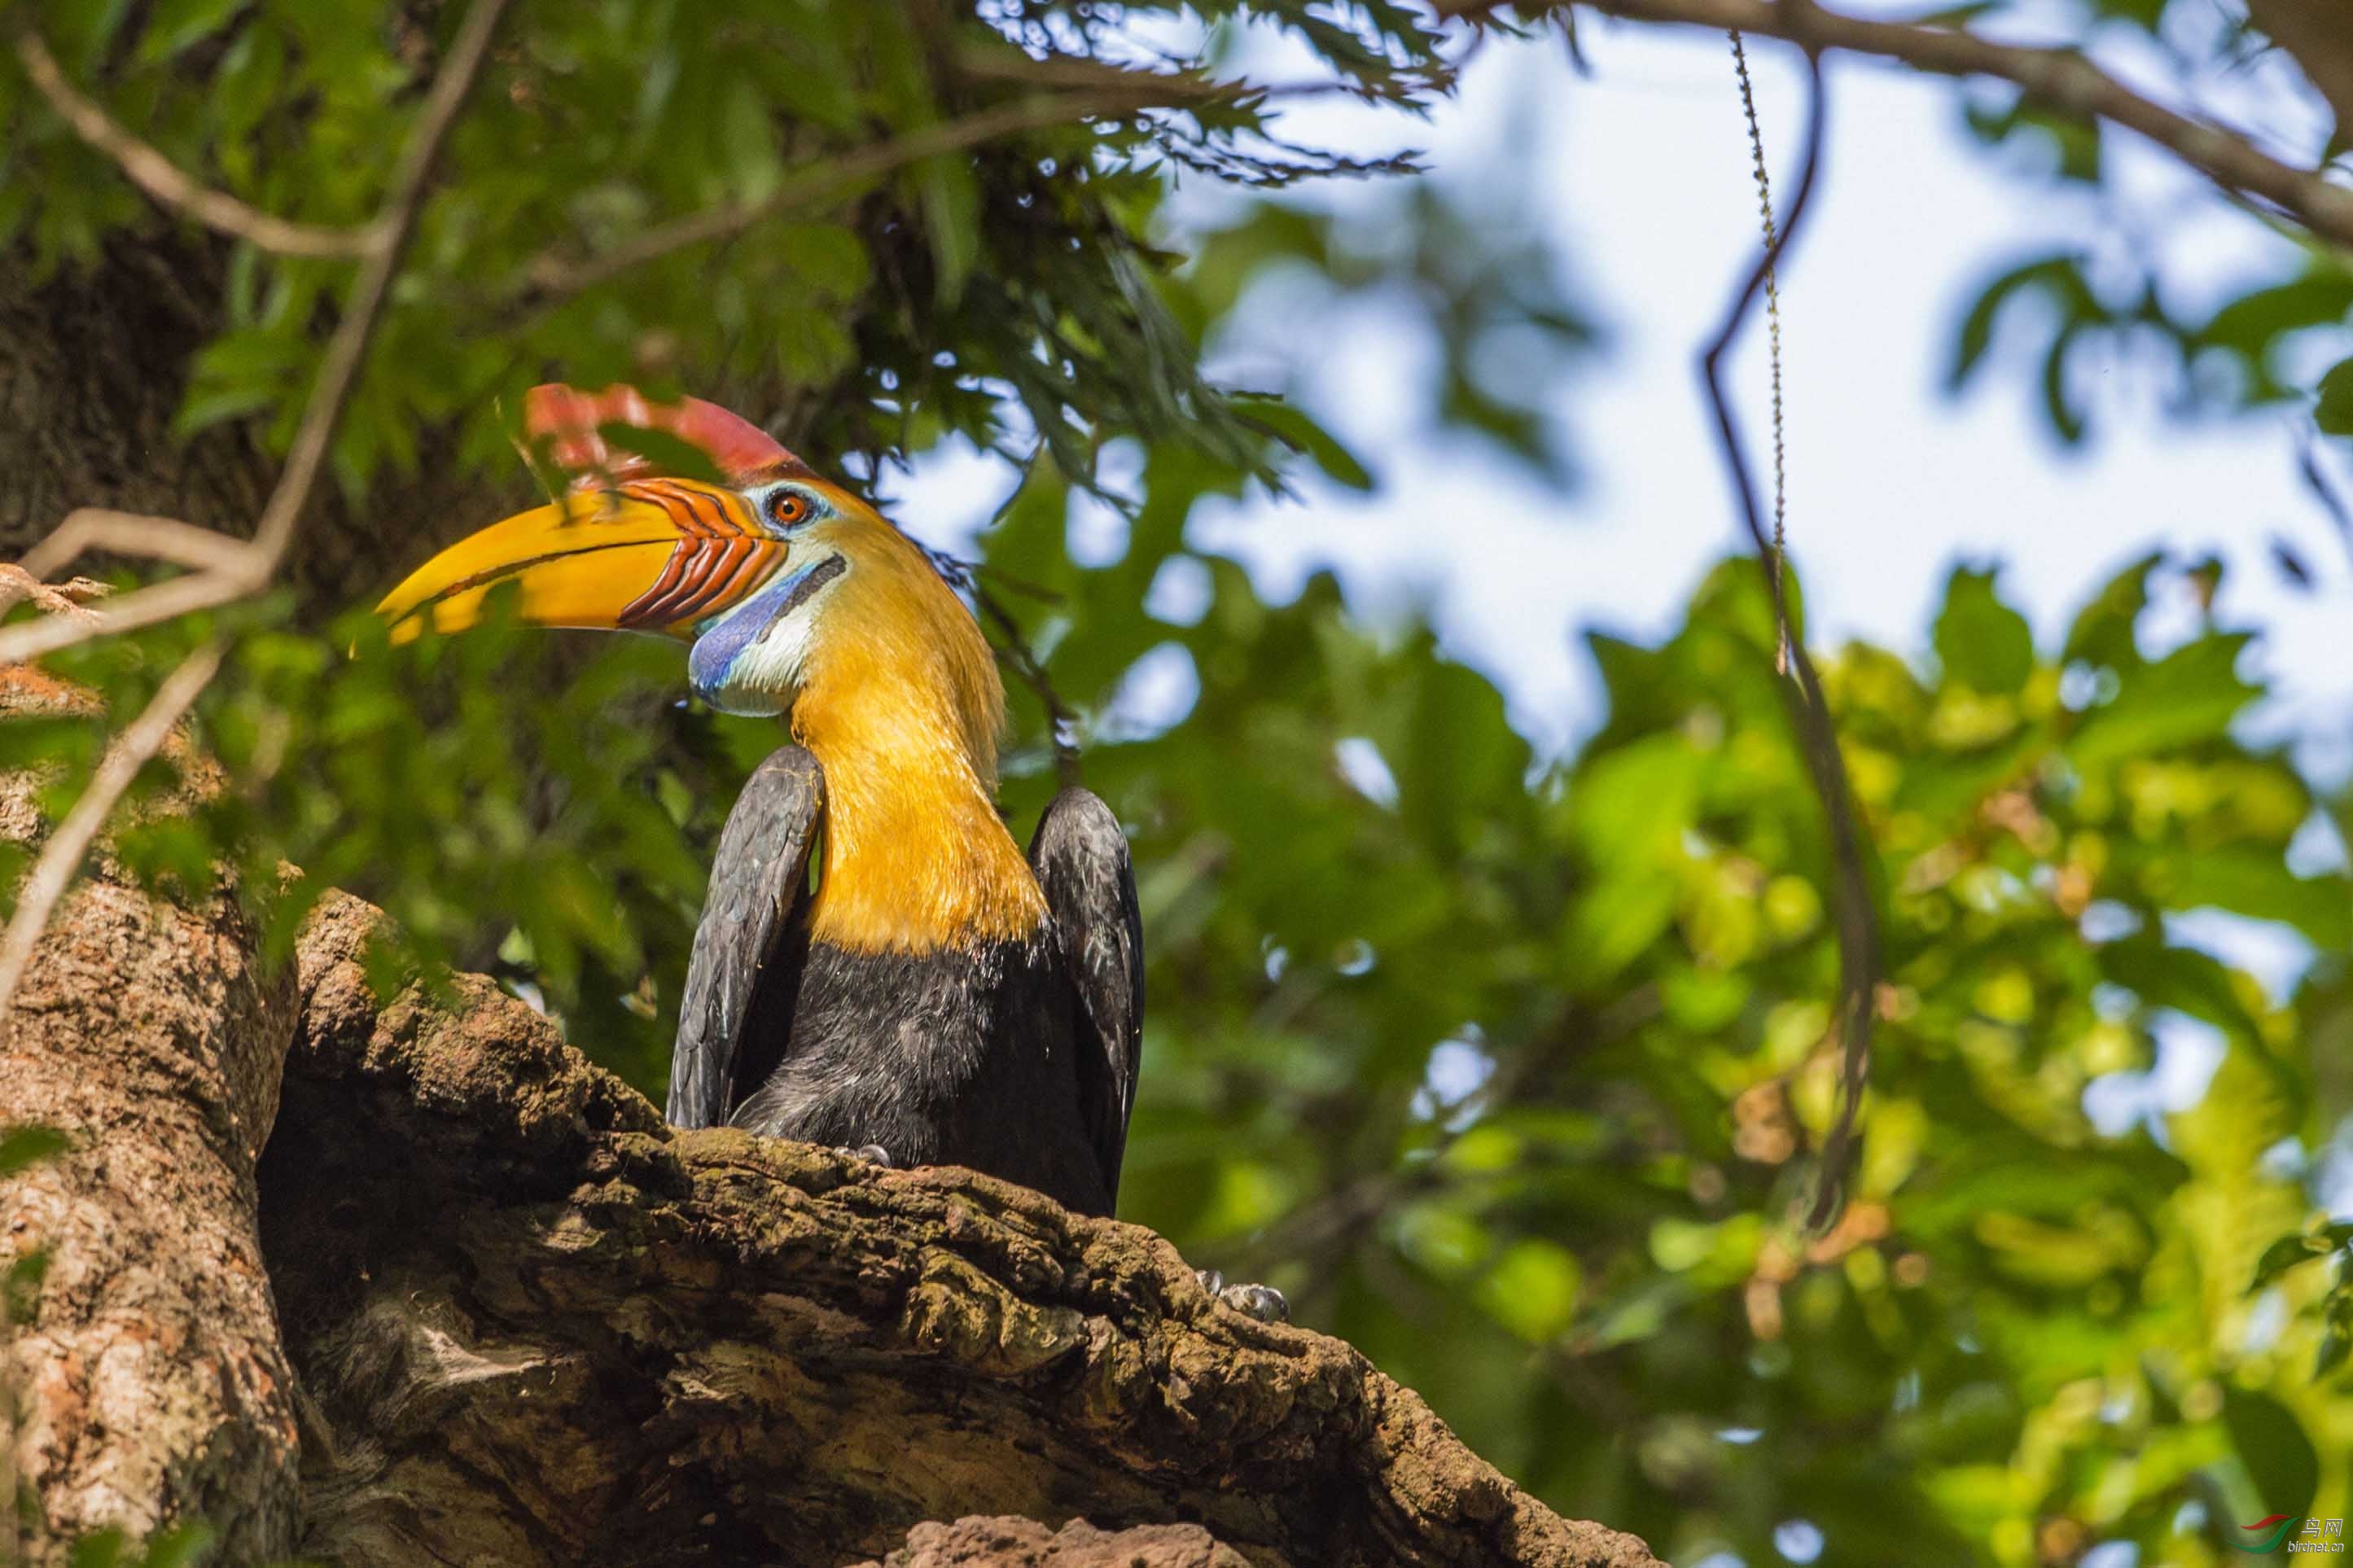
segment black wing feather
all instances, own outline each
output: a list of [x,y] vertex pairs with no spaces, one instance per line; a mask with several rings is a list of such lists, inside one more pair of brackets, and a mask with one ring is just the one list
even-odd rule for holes
[[786,744],[763,762],[747,781],[723,827],[683,994],[665,1118],[678,1128],[706,1128],[724,1121],[735,1100],[759,1085],[788,1036],[803,952],[807,863],[825,795],[822,770],[814,755],[797,744]]
[[1063,790],[1047,808],[1031,845],[1030,858],[1058,929],[1064,963],[1079,1001],[1079,1070],[1082,1111],[1109,1195],[1115,1199],[1139,1067],[1144,994],[1144,961],[1141,923],[1128,846],[1115,816],[1097,796],[1077,787]]

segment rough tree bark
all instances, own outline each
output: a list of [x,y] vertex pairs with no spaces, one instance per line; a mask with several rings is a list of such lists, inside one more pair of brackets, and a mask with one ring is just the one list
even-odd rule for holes
[[[827,1152],[725,1130],[676,1134],[632,1090],[576,1056],[536,1012],[470,976],[445,1005],[413,991],[379,1010],[360,961],[376,910],[336,899],[302,942],[301,1013],[280,1123],[261,1171],[263,1236],[304,1396],[305,1552],[352,1564],[491,1560],[507,1563],[848,1562],[897,1549],[913,1524],[977,1514],[1123,1528],[1186,1521],[1258,1563],[1649,1563],[1632,1539],[1556,1518],[1461,1446],[1422,1404],[1336,1340],[1248,1320],[1215,1304],[1165,1241],[1138,1226],[1078,1218],[1029,1191],[955,1170],[882,1173]],[[962,1548],[918,1538],[912,1558]]]
[[[643,1098],[570,1049],[545,1018],[478,975],[378,1004],[364,962],[378,910],[331,894],[301,941],[297,974],[261,974],[232,900],[187,909],[121,884],[100,867],[39,947],[0,1056],[0,1121],[42,1120],[71,1136],[68,1155],[0,1184],[0,1261],[46,1248],[50,1276],[0,1353],[0,1380],[15,1399],[12,1465],[47,1522],[17,1542],[26,1562],[58,1562],[78,1533],[209,1520],[233,1564],[289,1553],[351,1565],[736,1563],[1101,1565],[1386,1563],[1653,1564],[1634,1538],[1556,1517],[1463,1447],[1421,1402],[1334,1339],[1247,1320],[1215,1303],[1165,1240],[1134,1226],[1077,1217],[1029,1191],[959,1171],[881,1172],[814,1148],[723,1131],[672,1132]],[[70,705],[71,694],[22,670],[0,673],[0,705]],[[0,834],[37,833],[30,784],[18,776],[0,791]]]
[[[75,893],[20,985],[12,1020],[0,1035],[0,1125],[32,1122],[71,1133],[68,1153],[0,1185],[0,1269],[30,1251],[47,1251],[50,1263],[29,1322],[10,1326],[0,1305],[0,1399],[14,1406],[9,1463],[0,1467],[35,1489],[42,1507],[24,1542],[35,1563],[58,1557],[74,1538],[109,1525],[138,1536],[175,1519],[207,1518],[222,1526],[226,1562],[259,1561],[293,1544],[298,1497],[292,1381],[277,1330],[256,1225],[256,1165],[271,1126],[294,1016],[292,977],[258,974],[248,933],[229,900],[181,909],[103,878]],[[0,669],[0,713],[78,710],[75,696],[29,671]],[[0,774],[0,836],[27,841],[37,833],[33,779]]]

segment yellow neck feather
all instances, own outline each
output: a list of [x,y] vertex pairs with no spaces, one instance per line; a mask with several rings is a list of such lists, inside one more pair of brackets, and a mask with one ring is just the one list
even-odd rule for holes
[[826,799],[820,882],[811,918],[813,937],[840,948],[863,952],[927,952],[1021,938],[1038,930],[1048,915],[1043,894],[995,806],[995,739],[1004,703],[992,657],[968,614],[931,568],[895,533],[881,548],[861,550],[828,610],[825,632],[812,649],[790,720],[796,738],[817,756],[825,772]]

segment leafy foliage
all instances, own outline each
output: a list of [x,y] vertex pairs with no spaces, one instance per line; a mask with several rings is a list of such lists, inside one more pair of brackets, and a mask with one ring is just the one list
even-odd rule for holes
[[[2053,434],[2071,445],[2088,434],[2093,415],[2084,391],[2119,367],[2156,383],[2171,408],[2184,414],[2286,413],[2335,437],[2353,433],[2353,425],[2309,366],[2316,343],[2342,362],[2353,294],[2353,274],[2343,253],[2288,232],[2287,266],[2244,269],[2221,289],[2184,289],[2168,269],[2172,237],[2191,227],[2112,174],[2103,160],[2101,128],[2082,117],[2051,111],[2006,89],[1998,99],[1969,95],[1962,107],[1969,129],[1990,146],[2001,147],[2025,176],[2090,195],[2100,218],[2092,244],[2061,254],[2013,258],[1988,273],[1958,322],[1950,374],[1956,387],[1974,376],[2002,325],[2023,359],[2038,364],[2041,407]],[[2081,41],[2122,44],[2121,58],[2152,42],[2192,80],[2233,97],[2235,120],[2277,132],[2273,111],[2310,99],[2313,81],[2341,79],[2353,48],[2337,18],[2316,16],[2293,37],[2273,38],[2261,30],[2267,20],[2294,24],[2296,6],[2206,7],[2188,0],[2095,0]],[[2347,150],[2346,132],[2322,118],[2308,138],[2264,149],[2290,164],[2332,166]]]
[[68,1560],[70,1568],[195,1568],[209,1560],[216,1534],[208,1525],[197,1522],[161,1531],[143,1542],[129,1542],[119,1531],[106,1529],[76,1541]]
[[[1852,647],[1827,666],[1886,896],[1888,960],[1866,1153],[1853,1208],[1831,1236],[1809,1240],[1788,1218],[1834,1102],[1834,942],[1822,917],[1827,851],[1775,685],[1768,602],[1749,563],[1731,563],[1699,592],[1687,626],[1655,650],[1595,638],[1612,715],[1580,756],[1541,768],[1503,722],[1498,694],[1414,635],[1386,641],[1350,626],[1328,581],[1271,607],[1230,563],[1208,559],[1209,604],[1191,626],[1137,625],[1130,584],[1190,559],[1140,526],[1116,567],[1060,573],[1054,668],[1066,691],[1103,692],[1156,647],[1182,648],[1201,687],[1188,715],[1160,735],[1093,748],[1088,775],[1135,826],[1155,967],[1129,1210],[1240,1270],[1262,1272],[1419,1388],[1475,1444],[1560,1502],[1638,1531],[1685,1563],[1723,1549],[1757,1562],[1791,1517],[1815,1521],[1832,1562],[2018,1560],[2106,1538],[2193,1553],[2235,1520],[2343,1496],[2344,1400],[2307,1381],[2323,1329],[2310,1285],[2250,1303],[2243,1289],[2265,1245],[2306,1206],[2294,1177],[2319,1126],[2310,1051],[2345,1039],[2341,960],[2283,1000],[2170,933],[2173,917],[2215,908],[2289,925],[2327,954],[2346,951],[2353,893],[2342,873],[2295,875],[2285,846],[2323,805],[2284,757],[2233,741],[2232,721],[2259,692],[2235,673],[2243,638],[2215,627],[2156,658],[2134,636],[2157,562],[2142,563],[2088,605],[2063,649],[2041,653],[1987,573],[1957,571],[1937,629],[1941,670]],[[2095,1121],[2186,1031],[2221,1048],[2210,1089],[2191,1109]],[[1014,513],[990,551],[1022,574],[1050,573],[1059,516]],[[1153,505],[1187,478],[1174,463],[1147,475]]]
[[[27,1315],[48,1267],[49,1253],[44,1247],[23,1249],[0,1270],[0,1331]],[[9,1177],[55,1157],[68,1148],[68,1139],[55,1128],[36,1124],[23,1124],[0,1128],[0,1178]]]
[[[1148,78],[1099,55],[1106,25],[1090,5],[991,5],[977,21],[915,5],[715,4],[586,6],[540,2],[517,5],[494,68],[457,130],[376,354],[335,450],[339,474],[356,491],[381,463],[415,468],[420,431],[457,419],[473,460],[503,460],[498,408],[557,364],[585,384],[628,378],[674,390],[677,372],[780,399],[796,440],[872,459],[960,432],[987,447],[1003,435],[1009,404],[1070,474],[1088,472],[1099,428],[1202,443],[1231,458],[1249,444],[1156,298],[1147,229],[1165,159],[1214,154],[1228,174],[1270,170],[1263,98],[1205,95],[1197,71]],[[256,5],[29,6],[25,15],[77,79],[102,78],[112,111],[195,175],[277,215],[330,227],[370,218],[424,75],[461,6],[270,0]],[[344,267],[331,261],[269,258],[239,247],[219,263],[227,321],[195,364],[183,429],[258,415],[276,441],[289,438]],[[12,76],[0,79],[0,115],[12,152],[0,184],[0,241],[19,238],[40,268],[93,256],[110,231],[154,227],[137,194]],[[1439,72],[1434,38],[1397,6],[1368,4],[1340,22],[1295,0],[1263,9],[1305,32],[1343,84],[1378,98],[1428,92]],[[1005,146],[910,160],[875,178],[828,182],[828,167],[851,149],[1038,98],[1071,83],[1102,95]],[[825,193],[633,267],[608,285],[581,290],[578,271],[663,222],[723,207],[752,213],[800,181]]]

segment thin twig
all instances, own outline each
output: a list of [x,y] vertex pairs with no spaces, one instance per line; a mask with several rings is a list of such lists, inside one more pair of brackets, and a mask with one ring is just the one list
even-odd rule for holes
[[100,609],[92,620],[85,623],[47,616],[0,629],[0,667],[19,664],[95,638],[159,624],[185,614],[215,608],[257,590],[268,578],[252,574],[249,548],[220,568],[177,577],[124,594]]
[[[909,164],[998,139],[1098,114],[1161,106],[1170,100],[1195,102],[1209,94],[1199,81],[1145,73],[1117,73],[1137,79],[1076,91],[1009,102],[857,149],[785,184],[757,204],[723,205],[662,224],[593,258],[575,262],[553,252],[542,254],[525,270],[532,292],[520,304],[524,312],[536,313],[559,301],[678,250],[729,237],[754,225],[818,202]],[[1224,91],[1264,97],[1276,90],[1238,85]]]
[[[1841,960],[1839,1021],[1843,1053],[1840,1108],[1824,1146],[1817,1189],[1805,1224],[1816,1231],[1833,1222],[1842,1205],[1860,1105],[1867,1084],[1878,963],[1876,914],[1849,783],[1831,718],[1802,634],[1789,637],[1788,649],[1797,689],[1788,706],[1830,834],[1834,863],[1834,898]],[[1731,404],[1724,391],[1720,365],[1751,307],[1799,230],[1819,173],[1828,107],[1818,53],[1807,53],[1809,107],[1802,171],[1781,232],[1745,278],[1718,331],[1702,353],[1699,370],[1716,420],[1721,456],[1768,584],[1773,572],[1773,545],[1763,521]]]
[[176,725],[217,671],[224,653],[217,640],[194,651],[169,675],[146,706],[109,748],[86,788],[49,838],[19,888],[16,905],[0,939],[0,1017],[5,1017],[25,970],[50,917],[86,858],[113,808],[140,772],[166,742]]
[[36,579],[47,580],[89,551],[104,551],[165,562],[199,570],[216,570],[234,564],[248,546],[242,541],[180,520],[85,507],[71,513],[16,563]]
[[406,142],[375,230],[378,237],[358,269],[342,321],[329,346],[280,481],[261,516],[253,542],[263,574],[273,572],[288,543],[341,419],[426,195],[439,151],[480,70],[507,0],[475,0],[458,29]]
[[[1773,602],[1777,632],[1776,666],[1778,674],[1788,674],[1790,636],[1786,596],[1786,447],[1780,321],[1777,270],[1768,265],[1764,284],[1767,308],[1773,437]],[[1757,187],[1764,248],[1768,258],[1776,247],[1776,228],[1768,168],[1742,37],[1737,31],[1728,34],[1752,154],[1754,180]]]
[[[1320,79],[1260,83],[1240,80],[1219,80],[1187,70],[1164,71],[1124,67],[1082,57],[1054,56],[1039,58],[999,47],[959,51],[955,58],[957,74],[969,79],[1007,81],[1039,88],[1084,89],[1167,102],[1172,107],[1193,102],[1342,95],[1379,101],[1389,96],[1356,81]],[[1461,61],[1456,61],[1447,74],[1459,75]]]
[[[1999,78],[2020,87],[2034,100],[2074,115],[2103,120],[2154,141],[2226,191],[2266,205],[2331,245],[2353,250],[2353,191],[2263,153],[2245,132],[2185,116],[2137,93],[2072,49],[2005,45],[1956,26],[1868,19],[1825,8],[1810,0],[1587,0],[1595,9],[1636,22],[1697,25],[1715,31],[1778,37],[1816,53],[1837,50],[1895,60],[1934,75]],[[1441,16],[1476,18],[1496,9],[1501,0],[1435,0]]]
[[106,585],[80,576],[61,584],[47,583],[17,564],[0,564],[0,610],[9,609],[28,599],[45,613],[81,619],[94,618],[95,612],[87,607],[90,601],[104,597],[111,590]]
[[374,334],[423,199],[438,153],[481,66],[506,0],[477,0],[462,20],[406,143],[340,321],[327,347],[284,468],[265,507],[252,539],[213,568],[135,591],[105,606],[88,623],[48,617],[0,630],[0,666],[19,663],[100,636],[127,631],[232,602],[265,587],[278,568],[313,490]]
[[981,613],[999,630],[1004,654],[1019,679],[1037,695],[1045,711],[1056,760],[1058,783],[1061,788],[1076,787],[1082,780],[1081,758],[1074,738],[1076,721],[1009,611],[967,570],[965,582]]
[[1065,594],[1028,578],[1007,572],[992,563],[983,561],[969,563],[969,569],[975,576],[985,576],[1013,593],[1049,607],[1060,606],[1068,601]]
[[2299,472],[2306,485],[2327,513],[2348,550],[2353,550],[2353,512],[2325,475],[2319,464],[2317,444],[2313,428],[2309,424],[2299,428],[2297,451]]
[[86,143],[115,163],[126,176],[159,205],[205,226],[280,256],[351,259],[366,253],[375,240],[375,228],[324,227],[279,218],[190,176],[157,149],[130,132],[70,83],[39,36],[27,28],[16,40],[16,54],[28,79],[59,117]]

